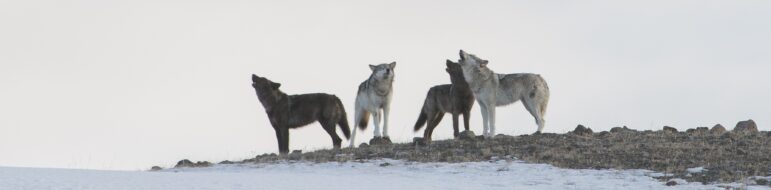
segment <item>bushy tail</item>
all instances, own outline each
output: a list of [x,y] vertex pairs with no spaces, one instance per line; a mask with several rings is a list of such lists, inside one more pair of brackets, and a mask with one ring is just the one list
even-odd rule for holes
[[370,115],[369,112],[363,110],[359,113],[356,114],[359,115],[360,119],[358,123],[357,123],[359,128],[363,130],[366,129],[369,119]]
[[342,131],[346,139],[350,139],[350,136],[351,132],[347,118],[347,114],[342,103],[339,99],[337,99],[337,103],[340,108],[340,111],[342,116],[340,120],[339,119],[338,124]]
[[343,135],[347,138],[345,139],[350,139],[350,137],[351,131],[347,120],[347,116],[343,116],[343,117],[338,123],[343,133]]
[[427,115],[423,109],[422,109],[418,119],[414,127],[414,131],[419,131],[426,123],[427,119]]

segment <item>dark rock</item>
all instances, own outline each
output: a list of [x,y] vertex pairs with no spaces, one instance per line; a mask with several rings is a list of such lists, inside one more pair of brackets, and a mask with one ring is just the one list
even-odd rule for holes
[[726,128],[724,127],[720,124],[716,124],[716,125],[712,127],[713,128],[708,131],[712,134],[714,134],[719,135],[724,133],[726,132]]
[[603,137],[608,137],[610,134],[611,133],[607,131],[603,131],[599,133],[599,136],[605,138]]
[[163,169],[163,168],[158,166],[154,166],[149,170],[154,171],[158,171]]
[[592,135],[593,133],[593,131],[591,129],[579,124],[571,133],[573,134],[582,136],[587,135]]
[[672,133],[676,133],[678,132],[677,129],[674,128],[669,126],[664,126],[663,129],[664,132]]
[[369,141],[369,144],[374,146],[379,145],[388,145],[392,144],[392,143],[389,137],[375,137]]
[[383,163],[379,165],[381,167],[385,167],[390,166],[393,164],[386,162],[384,163]]
[[414,137],[413,140],[413,145],[416,146],[423,146],[427,145],[427,142],[423,139],[425,138],[419,137]]
[[745,134],[755,133],[758,132],[757,126],[755,122],[754,121],[750,119],[750,120],[738,122],[736,126],[733,130],[733,132]]
[[677,182],[672,180],[673,181],[668,181],[666,184],[666,186],[673,186],[677,185]]
[[615,127],[611,128],[610,132],[612,133],[625,132],[635,132],[635,130],[633,130],[627,127],[628,126],[624,126],[622,127]]
[[466,130],[466,131],[461,132],[458,137],[459,140],[469,141],[473,141],[477,140],[474,132],[470,130]]
[[302,157],[302,151],[300,150],[293,150],[288,156],[289,159],[292,160],[300,160]]
[[367,148],[370,146],[366,143],[361,143],[359,146],[359,148]]
[[175,168],[192,167],[194,167],[195,164],[189,160],[188,159],[184,159],[179,161],[178,162],[175,166]]
[[760,179],[756,179],[756,184],[759,185],[767,185],[769,184],[768,180],[763,178],[758,178]]
[[227,160],[219,162],[219,164],[234,164],[234,162]]

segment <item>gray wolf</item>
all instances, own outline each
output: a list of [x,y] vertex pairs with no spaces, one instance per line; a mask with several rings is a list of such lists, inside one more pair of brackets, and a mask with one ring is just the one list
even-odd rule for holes
[[[396,61],[389,64],[369,65],[372,72],[369,78],[360,84],[359,86],[355,103],[355,109],[354,122],[359,128],[363,130],[367,127],[370,114],[374,120],[373,124],[374,128],[374,134],[375,138],[381,137],[390,140],[388,136],[388,125],[390,106],[393,90],[392,86],[394,79],[394,69],[396,65]],[[353,129],[350,141],[350,146],[354,147],[355,143],[356,129]],[[379,127],[381,116],[384,121],[382,135]]]
[[474,97],[464,76],[460,65],[449,60],[446,60],[446,70],[450,76],[451,84],[438,85],[430,88],[427,94],[419,117],[414,127],[415,131],[421,130],[422,126],[428,123],[427,127],[424,131],[424,136],[423,138],[426,143],[430,143],[433,131],[446,113],[452,114],[453,122],[454,137],[459,137],[459,114],[463,115],[465,130],[469,130],[470,111],[474,103]]
[[293,95],[288,95],[278,89],[282,84],[273,82],[266,78],[252,74],[252,85],[269,118],[277,137],[280,155],[289,153],[289,129],[302,127],[317,121],[321,124],[324,129],[331,137],[335,148],[339,149],[342,141],[336,132],[335,126],[339,125],[345,137],[349,138],[350,130],[347,119],[347,115],[342,103],[339,98],[334,95],[320,93]]
[[470,87],[481,109],[484,129],[483,134],[487,137],[493,137],[495,133],[495,120],[496,114],[495,110],[496,106],[503,106],[511,104],[521,100],[526,108],[535,119],[538,129],[536,133],[542,132],[545,124],[544,117],[549,98],[549,89],[546,82],[540,75],[529,73],[505,74],[497,74],[487,67],[488,61],[460,50],[460,58],[459,63],[462,68],[464,76]]

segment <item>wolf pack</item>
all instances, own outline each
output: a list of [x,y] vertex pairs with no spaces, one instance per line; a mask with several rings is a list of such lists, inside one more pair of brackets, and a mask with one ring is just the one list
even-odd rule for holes
[[[545,124],[544,118],[549,98],[549,89],[546,82],[540,75],[531,73],[499,74],[488,68],[488,61],[460,49],[458,62],[447,60],[445,70],[449,75],[452,83],[434,86],[429,89],[414,128],[416,132],[425,126],[423,134],[423,143],[430,144],[433,132],[446,113],[452,114],[453,123],[453,133],[456,138],[460,135],[459,126],[459,116],[463,116],[464,130],[469,131],[470,111],[476,101],[479,105],[483,121],[483,137],[493,139],[496,129],[496,107],[504,106],[521,101],[528,112],[533,116],[538,127],[536,133],[541,133]],[[270,123],[275,130],[280,154],[287,154],[289,150],[289,130],[318,122],[331,137],[335,149],[341,148],[342,139],[337,135],[336,126],[340,127],[343,134],[350,143],[350,147],[355,147],[357,129],[351,130],[348,123],[347,114],[341,100],[336,95],[321,93],[289,95],[279,89],[281,84],[252,73],[252,84],[257,96],[268,116]],[[390,142],[390,138],[388,134],[390,106],[392,101],[396,62],[368,66],[372,71],[371,76],[359,85],[355,101],[354,124],[361,130],[365,130],[371,118],[374,129],[374,138]]]

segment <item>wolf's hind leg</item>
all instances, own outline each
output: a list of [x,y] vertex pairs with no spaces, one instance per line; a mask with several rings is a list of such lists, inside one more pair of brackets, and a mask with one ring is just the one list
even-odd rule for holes
[[539,133],[543,130],[545,122],[542,114],[543,112],[540,105],[537,105],[537,101],[531,98],[523,98],[522,100],[523,104],[529,113],[533,116],[538,127],[537,133]]
[[332,138],[333,146],[336,149],[340,149],[342,140],[337,134],[335,129],[336,123],[337,122],[329,122],[327,121],[322,123],[322,126],[324,129],[330,136]]

